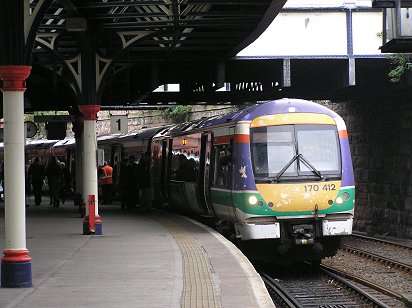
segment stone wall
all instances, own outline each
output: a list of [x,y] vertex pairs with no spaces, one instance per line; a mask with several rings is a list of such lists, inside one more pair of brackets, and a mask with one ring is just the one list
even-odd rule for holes
[[350,143],[355,176],[356,190],[355,216],[354,229],[359,231],[403,237],[412,238],[412,105],[409,101],[411,96],[394,96],[390,99],[382,100],[367,100],[339,103],[322,103],[335,111],[343,117],[346,122]]
[[[135,131],[144,127],[152,127],[161,126],[169,124],[173,124],[173,120],[162,115],[157,111],[153,111],[147,110],[145,111],[130,112],[128,116],[128,131],[130,132]],[[203,117],[213,117],[211,116],[226,114],[233,110],[230,106],[205,106],[192,106],[192,110],[188,114],[188,121],[199,119]],[[97,130],[97,134],[105,134],[110,133],[110,115],[109,111],[102,111],[98,113]],[[128,114],[124,111],[113,111],[110,113],[123,114]]]

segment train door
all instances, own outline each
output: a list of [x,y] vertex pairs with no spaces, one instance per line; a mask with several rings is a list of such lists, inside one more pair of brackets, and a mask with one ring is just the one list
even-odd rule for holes
[[213,174],[211,184],[211,196],[215,213],[224,219],[230,221],[234,219],[234,211],[232,195],[233,183],[232,177],[233,171],[232,152],[231,154],[232,148],[234,128],[232,127],[224,127],[226,128],[215,129],[213,137],[213,159],[211,167],[213,170]]
[[163,148],[162,150],[163,144],[163,140],[159,139],[156,139],[151,142],[151,146],[150,150],[151,154],[151,161],[150,174],[153,188],[155,193],[154,198],[157,204],[161,204],[163,201],[162,199],[163,195],[162,190],[163,192],[163,187],[164,182],[163,177]]
[[167,166],[168,166],[168,157],[167,153],[168,151],[168,147],[167,149],[168,144],[167,140],[163,140],[162,144],[162,148],[161,169],[161,192],[164,199],[167,199],[169,196],[167,189],[167,185],[168,179],[169,174]]
[[118,144],[111,146],[110,155],[110,164],[113,168],[113,184],[114,190],[113,188],[113,193],[116,194],[118,193],[118,186],[120,171],[120,166],[122,154],[122,145]]
[[166,182],[165,193],[167,197],[167,200],[171,200],[170,188],[171,184],[170,185],[171,177],[171,169],[173,154],[172,156],[173,144],[173,139],[168,139],[165,147],[167,152],[166,155]]
[[199,174],[199,183],[200,201],[207,215],[214,216],[214,212],[212,202],[210,190],[211,186],[211,180],[210,176],[212,171],[210,167],[211,166],[212,146],[212,135],[211,131],[206,133],[202,134],[201,141],[200,167]]

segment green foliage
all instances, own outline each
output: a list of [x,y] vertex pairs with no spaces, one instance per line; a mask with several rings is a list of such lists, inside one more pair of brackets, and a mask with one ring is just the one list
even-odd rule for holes
[[402,77],[404,76],[407,71],[412,69],[412,56],[407,54],[397,54],[389,56],[389,58],[394,66],[394,68],[388,73],[388,77],[389,77],[391,82],[393,83],[397,83],[401,81]]
[[191,110],[191,106],[179,105],[169,108],[168,108],[162,111],[161,112],[162,115],[167,117],[173,119],[174,122],[179,123],[183,122],[187,120],[188,114]]

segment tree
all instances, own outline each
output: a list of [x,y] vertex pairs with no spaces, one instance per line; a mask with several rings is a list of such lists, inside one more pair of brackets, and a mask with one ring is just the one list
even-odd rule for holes
[[408,54],[397,54],[389,56],[389,58],[394,66],[394,68],[388,73],[388,77],[389,77],[391,82],[393,83],[397,83],[401,81],[412,68],[412,55]]
[[191,110],[191,106],[181,105],[179,105],[174,107],[168,108],[161,112],[165,115],[165,116],[170,118],[173,119],[174,122],[179,123],[187,121],[188,117],[188,114]]

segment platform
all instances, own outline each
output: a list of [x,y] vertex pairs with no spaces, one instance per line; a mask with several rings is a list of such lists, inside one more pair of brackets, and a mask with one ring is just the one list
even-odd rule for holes
[[[213,230],[185,217],[158,210],[150,213],[143,213],[136,211],[122,211],[119,205],[101,206],[99,212],[102,218],[103,228],[103,235],[82,235],[82,220],[72,200],[57,208],[50,207],[48,201],[45,197],[41,206],[35,207],[33,197],[28,197],[27,220],[27,247],[32,258],[32,273],[33,287],[24,289],[0,288],[0,307],[90,307],[238,307],[274,307],[267,291],[260,277],[243,254],[230,242]],[[0,237],[2,241],[0,248],[4,250],[4,203],[0,203]]]

